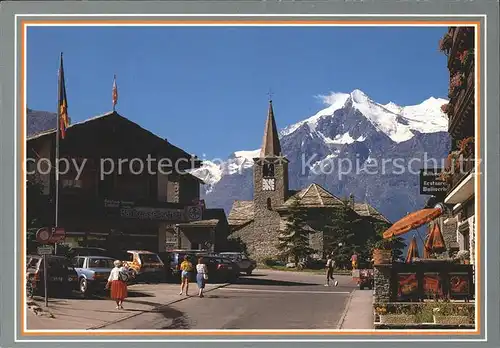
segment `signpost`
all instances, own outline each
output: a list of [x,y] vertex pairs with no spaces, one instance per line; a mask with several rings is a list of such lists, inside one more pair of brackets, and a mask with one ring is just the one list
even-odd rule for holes
[[45,302],[45,306],[48,307],[48,286],[47,277],[48,279],[47,272],[47,268],[48,270],[47,263],[47,255],[52,255],[54,250],[54,248],[50,245],[45,245],[37,248],[37,253],[43,257],[44,281],[44,288]]
[[47,280],[48,276],[47,255],[51,255],[54,254],[54,248],[51,244],[55,244],[65,238],[65,231],[63,228],[55,227],[50,228],[46,227],[38,230],[36,234],[36,239],[42,246],[38,247],[37,250],[38,255],[42,255],[43,259],[44,286],[45,306],[48,307],[48,284]]

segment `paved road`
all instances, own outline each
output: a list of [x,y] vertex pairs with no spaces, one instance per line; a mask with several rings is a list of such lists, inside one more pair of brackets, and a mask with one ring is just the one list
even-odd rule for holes
[[[339,283],[337,287],[324,287],[324,276],[305,273],[270,271],[257,271],[254,275],[247,277],[242,277],[237,283],[216,289],[207,293],[205,298],[192,297],[165,307],[156,311],[143,313],[129,319],[103,327],[102,329],[331,329],[336,327],[343,314],[349,295],[356,288],[351,278],[346,276],[338,276]],[[192,293],[196,293],[196,287],[192,286]]]

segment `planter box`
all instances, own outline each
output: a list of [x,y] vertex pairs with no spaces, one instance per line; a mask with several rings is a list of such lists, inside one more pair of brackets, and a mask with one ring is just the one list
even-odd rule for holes
[[380,318],[380,324],[403,324],[401,325],[408,324],[415,324],[415,319],[414,317],[410,315],[398,314],[385,314],[379,316]]
[[434,323],[436,324],[451,325],[466,325],[470,324],[469,318],[466,316],[451,316],[437,315],[439,316],[434,315]]
[[374,265],[379,265],[388,264],[392,263],[392,251],[390,250],[376,249],[374,250],[373,251],[373,260]]

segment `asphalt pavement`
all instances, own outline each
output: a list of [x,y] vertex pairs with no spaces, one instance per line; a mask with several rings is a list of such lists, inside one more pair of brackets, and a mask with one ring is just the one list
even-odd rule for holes
[[[242,276],[236,283],[214,288],[201,299],[195,296],[180,298],[177,302],[152,310],[137,313],[128,318],[100,326],[98,329],[176,329],[336,329],[343,317],[351,292],[357,288],[350,276],[337,276],[338,286],[324,287],[324,276],[305,272],[292,272],[259,270],[250,276]],[[196,293],[196,284],[190,284],[192,296]]]

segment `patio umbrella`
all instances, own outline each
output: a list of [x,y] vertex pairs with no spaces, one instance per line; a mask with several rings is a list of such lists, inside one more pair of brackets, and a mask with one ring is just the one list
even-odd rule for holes
[[423,258],[426,259],[430,258],[430,255],[431,251],[429,243],[429,239],[431,235],[431,230],[429,229],[425,239],[424,244]]
[[398,221],[383,233],[383,238],[387,239],[389,238],[398,236],[406,233],[427,223],[428,223],[441,215],[443,210],[440,206],[435,208],[428,208],[417,211],[409,214]]
[[446,251],[446,248],[443,236],[439,227],[439,224],[436,223],[432,228],[429,234],[425,244],[425,249],[429,252],[440,253]]
[[416,237],[414,235],[410,243],[405,261],[407,263],[411,263],[413,258],[417,258],[419,257],[419,253],[417,243]]

